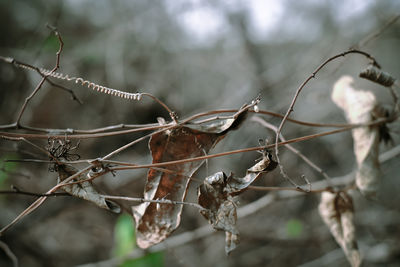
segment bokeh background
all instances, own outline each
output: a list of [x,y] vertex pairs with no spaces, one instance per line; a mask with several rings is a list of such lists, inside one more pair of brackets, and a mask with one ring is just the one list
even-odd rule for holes
[[[382,66],[395,77],[400,77],[400,19],[379,33],[379,29],[400,13],[400,2],[385,0],[322,1],[312,0],[250,1],[164,0],[135,1],[75,0],[62,1],[18,0],[12,1],[0,0],[0,55],[50,69],[54,66],[58,42],[45,24],[57,27],[65,43],[60,62],[60,72],[74,76],[79,76],[109,87],[132,92],[148,92],[160,98],[182,118],[202,111],[236,108],[260,95],[260,108],[281,113],[286,111],[297,87],[326,58],[353,47],[362,49],[374,55]],[[316,211],[319,199],[317,194],[279,201],[248,217],[239,219],[238,228],[241,234],[241,245],[228,257],[224,252],[224,234],[219,232],[181,246],[125,263],[125,266],[343,266],[348,263]],[[125,255],[135,249],[131,216],[116,215],[81,200],[68,197],[53,197],[0,238],[14,252],[21,266],[71,266],[97,262]],[[31,126],[60,129],[90,129],[123,123],[128,124],[155,123],[158,116],[169,117],[159,105],[147,98],[134,102],[100,94],[78,85],[59,82],[74,90],[84,105],[72,100],[69,94],[47,85],[32,100],[22,118],[23,123]],[[398,266],[400,259],[399,166],[397,157],[382,165],[383,184],[379,201],[369,201],[355,193],[356,221],[360,249],[365,259],[365,266]],[[296,119],[324,123],[345,123],[344,114],[330,101],[330,92],[335,81],[344,74],[356,77],[369,61],[360,56],[351,55],[330,64],[302,92],[292,116]],[[4,163],[3,159],[46,158],[27,145],[1,140],[0,145],[0,190],[8,190],[12,184],[25,191],[44,192],[56,183],[56,173],[48,171],[48,165],[35,163]],[[299,143],[294,145],[333,177],[349,174],[355,165],[350,132]],[[24,100],[41,79],[37,74],[0,62],[0,124],[13,123]],[[96,185],[109,194],[141,197],[147,170],[119,172],[115,177],[108,175],[97,180]],[[274,138],[272,133],[249,119],[240,129],[230,134],[215,148],[214,153],[258,145],[258,138]],[[212,160],[194,175],[201,178],[220,170],[243,175],[260,155],[256,153],[244,153]],[[139,137],[141,133],[106,138],[82,140],[78,152],[82,158],[97,158]],[[15,195],[0,195],[0,226],[6,225],[33,201],[34,197]],[[303,173],[311,181],[322,180],[321,175],[313,171],[296,156],[282,148],[282,161],[288,173],[300,183]],[[176,235],[208,224],[194,208],[185,206],[181,225]],[[145,141],[119,155],[114,159],[139,163],[152,162]],[[356,87],[373,90],[384,105],[391,106],[391,97],[383,87],[356,78]],[[287,123],[283,132],[287,139],[327,130],[294,125]],[[257,181],[256,185],[287,186],[277,170]],[[260,198],[267,193],[248,190],[239,199],[241,206]],[[394,143],[382,147],[382,152],[398,144],[399,124],[394,122],[390,127]],[[11,261],[0,248],[0,266],[13,266]],[[192,183],[186,200],[194,202],[197,183]],[[271,123],[278,125],[280,119],[264,117]],[[37,145],[46,146],[46,141],[36,141]]]

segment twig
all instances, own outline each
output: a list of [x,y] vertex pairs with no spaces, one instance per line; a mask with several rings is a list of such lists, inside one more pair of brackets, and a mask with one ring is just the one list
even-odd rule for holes
[[11,250],[7,244],[2,241],[0,241],[0,247],[4,252],[10,259],[12,261],[13,267],[18,267],[18,259],[15,255]]
[[[132,163],[115,161],[103,160],[99,159],[100,162],[105,163],[109,163],[122,165],[127,167],[113,167],[109,169],[116,171],[119,170],[135,169],[146,168],[160,167],[170,165],[181,164],[189,162],[208,159],[218,157],[241,153],[254,151],[258,151],[264,149],[269,149],[275,147],[275,143],[270,145],[246,148],[224,152],[191,158],[183,159],[179,160],[156,163],[150,164],[139,165]],[[348,131],[355,127],[346,127],[348,128],[343,128],[321,133],[300,137],[288,140],[284,142],[279,142],[277,146],[303,141],[309,140],[315,138],[338,133]]]
[[[330,178],[325,171],[324,171],[313,162],[307,157],[298,150],[289,144],[284,146],[286,147],[294,153],[296,154],[302,159],[311,167],[322,175],[328,182],[329,183]],[[253,121],[257,122],[263,126],[272,130],[276,133],[277,129],[277,127],[267,122],[263,119],[259,117],[255,116],[251,118]],[[285,141],[287,141],[286,140],[281,133],[280,136],[280,140]]]
[[140,100],[142,96],[146,96],[152,99],[162,106],[168,113],[174,123],[178,123],[176,114],[163,102],[160,99],[149,93],[130,93],[111,88],[106,87],[92,82],[79,77],[70,77],[61,73],[54,72],[59,68],[59,61],[63,45],[61,37],[57,31],[53,28],[54,33],[58,37],[60,44],[60,48],[56,55],[57,57],[56,66],[51,70],[49,70],[18,61],[12,58],[0,56],[1,60],[7,63],[13,64],[18,67],[38,72],[43,78],[38,89],[34,91],[27,101],[29,101],[46,80],[51,84],[58,87],[71,93],[74,99],[81,103],[82,103],[75,95],[72,90],[55,84],[46,78],[50,77],[68,81],[72,81],[83,86],[87,85],[87,87],[100,92],[120,97],[127,99]]
[[246,188],[250,190],[261,191],[297,191],[303,193],[321,193],[325,191],[332,191],[332,190],[329,186],[326,188],[315,190],[311,190],[311,189],[306,192],[303,190],[297,188],[289,187],[276,187],[258,186],[249,186]]
[[204,210],[204,208],[198,204],[197,203],[193,203],[187,202],[177,201],[166,199],[159,199],[155,200],[140,198],[131,197],[117,196],[105,195],[101,195],[101,197],[103,197],[107,199],[118,200],[130,201],[143,203],[146,202],[154,203],[167,204],[180,205],[184,205],[191,206],[197,208],[201,210]]
[[391,159],[400,155],[400,145],[399,145],[379,155],[379,161],[382,163],[387,161]]
[[[86,130],[69,128],[65,129],[58,129],[42,128],[20,125],[19,129],[29,130],[39,132],[44,132],[50,134],[55,138],[65,138],[65,134],[68,134],[68,139],[81,139],[98,138],[117,135],[121,135],[139,131],[154,130],[169,126],[169,124],[163,125],[159,125],[157,122],[152,124],[144,124],[140,125],[132,124],[121,124]],[[179,122],[179,125],[199,124],[228,117],[230,116],[217,116],[198,121],[193,121],[197,118],[220,113],[234,113],[239,111],[235,109],[231,109],[227,110],[215,110],[196,114]],[[290,118],[286,118],[289,122],[301,125],[313,127],[332,127],[339,128],[353,126],[355,125],[350,124],[328,123],[318,123],[295,120]],[[0,135],[3,135],[15,137],[23,137],[33,139],[33,138],[40,139],[47,139],[49,135],[41,134],[24,133],[0,132]],[[282,118],[285,116],[283,115],[265,110],[259,110],[257,114],[262,114]],[[16,127],[15,122],[14,124],[0,125],[0,129],[15,129]],[[119,129],[123,129],[128,128],[129,130],[118,131]],[[250,113],[255,111],[249,110]],[[109,131],[114,130],[116,131]]]
[[51,158],[57,163],[60,164],[60,161],[50,153],[46,150],[30,141],[23,137],[12,137],[1,135],[0,134],[0,138],[7,140],[14,141],[21,141],[26,143],[34,147],[44,153]]
[[66,193],[56,193],[44,194],[31,192],[23,191],[16,187],[17,186],[12,186],[12,189],[14,190],[6,190],[0,191],[0,194],[13,194],[26,195],[38,197],[44,197],[61,196],[70,196],[70,194]]
[[[7,63],[12,64],[17,67],[23,68],[30,69],[35,71],[51,85],[54,87],[58,88],[67,92],[71,94],[72,99],[76,101],[80,104],[84,104],[83,103],[74,92],[73,90],[53,82],[49,77],[49,76],[41,72],[39,68],[29,64],[21,62],[13,58],[0,56],[0,60],[1,60]],[[10,126],[14,126],[16,124],[10,124]],[[21,124],[21,129],[25,128],[26,126],[24,127],[23,128]]]
[[[36,94],[39,91],[46,79],[47,78],[43,77],[31,94],[26,98],[24,103],[18,115],[16,122],[16,127],[20,126],[20,121],[23,114],[29,102]],[[51,73],[55,72],[59,67],[61,53],[64,45],[61,36],[57,30],[54,27],[48,26],[53,32],[58,39],[59,43],[59,49],[56,53],[56,62],[54,67],[51,71]]]
[[[54,138],[64,138],[68,135],[68,139],[83,139],[96,138],[112,136],[122,135],[131,133],[136,132],[160,129],[167,127],[169,125],[160,125],[156,126],[146,127],[119,131],[107,132],[103,133],[85,134],[65,135],[67,134],[50,134],[52,135],[46,134],[30,134],[20,133],[4,132],[0,132],[0,135],[12,137],[22,137],[31,139],[35,138],[36,139],[48,139],[50,136]],[[56,133],[58,132],[54,132],[52,133]]]
[[398,14],[394,16],[383,25],[382,27],[371,34],[370,34],[360,41],[355,45],[351,48],[361,48],[365,46],[371,41],[375,39],[380,36],[383,32],[396,22],[400,17],[400,14]]
[[[32,212],[38,208],[47,198],[45,195],[44,197],[40,197],[35,201],[27,208],[22,212],[11,222],[0,230],[0,235],[1,237],[4,233],[6,231],[16,223],[24,217]],[[50,194],[55,192],[57,190],[83,173],[89,171],[92,167],[93,166],[89,166],[85,168],[72,175],[46,192],[46,194]]]
[[294,182],[287,174],[284,169],[279,157],[279,152],[278,143],[280,134],[285,123],[287,119],[293,110],[294,106],[299,95],[302,90],[309,81],[314,78],[319,71],[330,62],[338,58],[346,56],[348,54],[360,54],[366,57],[371,60],[373,65],[379,68],[381,67],[377,62],[374,57],[367,53],[363,51],[353,49],[333,56],[326,60],[312,72],[312,74],[301,84],[297,90],[287,111],[280,124],[276,133],[275,142],[275,151],[276,159],[278,163],[280,170],[282,176],[286,179],[294,186],[301,189],[301,187]]

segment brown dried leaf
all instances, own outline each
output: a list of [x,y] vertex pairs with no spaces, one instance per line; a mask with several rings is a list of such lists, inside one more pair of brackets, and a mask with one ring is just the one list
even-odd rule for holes
[[[354,151],[358,165],[358,169],[356,175],[356,182],[357,186],[362,193],[369,196],[373,196],[376,192],[378,188],[380,179],[379,152],[380,131],[378,127],[360,127],[352,130],[352,134],[354,142]],[[349,76],[344,76],[336,82],[332,94],[332,99],[337,105],[343,109],[349,122],[356,124],[368,123],[372,121],[374,110],[379,109],[375,96],[370,91],[357,90],[352,86],[353,78]]]
[[242,178],[236,178],[232,176],[227,177],[224,172],[218,172],[211,176],[205,178],[204,183],[198,187],[198,203],[205,209],[200,212],[216,230],[225,230],[226,240],[225,250],[228,255],[239,243],[239,233],[236,227],[237,214],[233,196],[238,194],[245,190],[253,181],[259,177],[261,173],[272,170],[276,167],[277,163],[273,161],[271,155],[268,153],[264,153],[263,159],[247,170],[247,175]]
[[207,219],[214,229],[225,231],[226,241],[225,250],[228,255],[233,250],[234,250],[239,243],[239,233],[236,227],[237,214],[236,210],[236,206],[231,195],[226,192],[227,184],[227,177],[222,171],[206,178],[205,179],[203,184],[198,187],[198,203],[206,209],[200,211],[201,214]]
[[[71,195],[91,202],[102,208],[107,209],[118,214],[121,210],[120,206],[114,202],[107,200],[96,191],[90,181],[85,181],[83,182],[62,187],[63,190]],[[58,183],[64,180],[70,176],[78,172],[78,170],[72,166],[68,165],[58,165],[57,168],[59,174],[58,179]],[[85,176],[82,175],[72,181],[73,182],[79,181],[87,179]]]
[[262,159],[257,163],[249,169],[247,171],[245,177],[234,177],[232,174],[228,179],[229,194],[238,194],[244,190],[252,183],[263,173],[271,171],[276,168],[277,164],[272,158],[272,156],[269,152],[265,152]]
[[[202,131],[193,129],[200,126],[191,125],[190,128],[185,126],[180,126],[168,131],[153,135],[149,142],[149,146],[154,163],[166,162],[171,161],[202,156],[206,155],[209,151],[229,131],[236,128],[245,117],[247,112],[251,105],[247,105],[242,108],[233,116],[217,124],[206,125],[201,126]],[[164,240],[179,226],[182,209],[182,205],[154,203],[145,202],[138,206],[132,207],[133,214],[136,222],[137,234],[137,245],[142,248],[147,248]],[[151,168],[148,173],[147,180],[144,192],[144,198],[153,200],[162,199],[166,199],[176,201],[183,201],[186,194],[189,179],[203,163],[205,161],[195,161],[187,163],[174,165],[169,165],[164,167],[171,172],[162,172]]]
[[338,244],[341,246],[348,260],[353,267],[357,267],[361,265],[361,257],[358,248],[355,236],[355,228],[353,218],[354,217],[352,199],[347,193],[343,192],[334,193],[328,192],[323,192],[321,196],[321,201],[318,208],[320,215]]

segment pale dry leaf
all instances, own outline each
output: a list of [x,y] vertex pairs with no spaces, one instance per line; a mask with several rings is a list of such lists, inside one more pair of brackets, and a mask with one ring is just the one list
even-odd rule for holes
[[[379,155],[379,144],[380,140],[379,127],[366,126],[353,129],[352,133],[354,145],[354,151],[356,158],[358,169],[356,175],[356,183],[358,188],[364,195],[371,196],[375,195],[378,189],[381,174],[378,157]],[[357,124],[370,123],[373,119],[373,111],[380,108],[379,107],[374,94],[368,91],[358,90],[353,87],[353,78],[349,76],[343,76],[335,83],[332,94],[332,99],[338,106],[344,110],[347,119],[349,123]]]
[[[65,186],[62,187],[63,190],[69,194],[74,196],[91,202],[102,208],[107,209],[115,213],[120,213],[121,209],[119,205],[114,202],[107,200],[96,191],[90,181],[85,181],[83,182]],[[58,178],[58,184],[70,176],[77,173],[79,171],[72,166],[68,165],[58,165],[57,170],[59,175]],[[87,179],[87,177],[82,175],[70,182],[74,182],[81,181]]]
[[[153,135],[149,142],[149,147],[153,159],[152,163],[158,163],[202,156],[206,155],[230,130],[236,129],[245,118],[250,105],[246,105],[232,116],[216,123],[201,125],[179,126],[170,130]],[[136,234],[138,247],[147,248],[160,242],[167,238],[180,224],[182,209],[182,205],[154,203],[146,202],[132,208],[133,215],[135,219],[137,232]],[[148,173],[144,194],[144,199],[154,200],[163,199],[175,201],[183,201],[186,195],[187,188],[190,178],[197,170],[202,165],[204,161],[194,161],[181,164],[169,165],[164,168],[168,171],[164,172],[154,169],[150,169]]]
[[333,193],[329,192],[323,192],[321,195],[321,200],[318,209],[320,215],[338,244],[340,245],[352,267],[357,267],[361,265],[361,257],[358,249],[355,235],[354,216],[352,200],[348,194],[344,192]]

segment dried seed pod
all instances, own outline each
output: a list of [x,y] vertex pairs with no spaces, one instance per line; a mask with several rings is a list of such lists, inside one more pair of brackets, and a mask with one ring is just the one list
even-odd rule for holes
[[390,74],[382,71],[371,65],[359,73],[359,77],[370,80],[371,81],[382,85],[386,87],[390,87],[395,83],[396,79],[390,75]]

